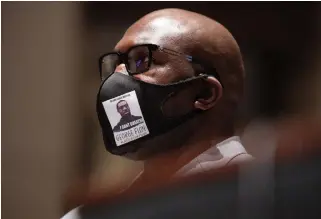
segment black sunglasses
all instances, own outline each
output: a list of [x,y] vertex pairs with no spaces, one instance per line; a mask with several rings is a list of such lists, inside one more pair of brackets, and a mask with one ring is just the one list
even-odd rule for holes
[[181,56],[185,59],[190,63],[200,64],[204,68],[210,71],[208,73],[216,77],[220,82],[220,78],[215,69],[211,67],[210,69],[200,62],[191,56],[186,54],[169,49],[153,44],[140,44],[142,45],[137,45],[130,48],[127,52],[123,53],[119,52],[112,52],[104,54],[99,58],[99,68],[101,80],[103,80],[113,74],[117,66],[124,63],[127,71],[130,75],[140,74],[148,71],[150,67],[153,60],[153,52],[157,50],[171,55],[177,56]]

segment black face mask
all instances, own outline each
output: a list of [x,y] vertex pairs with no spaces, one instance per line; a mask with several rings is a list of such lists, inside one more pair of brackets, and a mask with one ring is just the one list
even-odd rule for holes
[[121,73],[114,73],[103,81],[97,96],[97,112],[102,131],[104,143],[106,148],[110,153],[118,155],[135,152],[141,147],[140,143],[146,140],[165,133],[180,125],[202,111],[194,108],[194,102],[199,96],[202,84],[207,75],[201,75],[177,82],[165,85],[158,85],[144,82]]

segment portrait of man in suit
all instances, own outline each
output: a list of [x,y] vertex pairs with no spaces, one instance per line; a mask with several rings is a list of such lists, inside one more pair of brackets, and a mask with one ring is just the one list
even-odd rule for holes
[[141,123],[143,122],[142,117],[140,116],[136,116],[131,114],[131,111],[129,106],[126,100],[121,100],[116,104],[117,110],[117,112],[121,115],[121,119],[113,129],[114,132],[124,131],[136,126]]

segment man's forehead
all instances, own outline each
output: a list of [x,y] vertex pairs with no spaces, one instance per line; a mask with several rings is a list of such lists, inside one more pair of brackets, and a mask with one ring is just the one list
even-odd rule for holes
[[117,104],[119,106],[121,106],[128,105],[126,101],[122,101]]
[[137,22],[129,28],[122,38],[118,43],[115,48],[116,50],[125,51],[131,47],[135,45],[150,43],[160,45],[164,47],[171,44],[175,45],[175,41],[182,37],[188,30],[188,29],[184,22],[177,19],[173,19],[172,17],[160,17],[149,20],[141,20]]

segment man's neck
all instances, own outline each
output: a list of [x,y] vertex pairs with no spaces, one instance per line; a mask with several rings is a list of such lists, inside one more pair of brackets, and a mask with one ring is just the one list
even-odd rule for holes
[[123,119],[127,119],[133,116],[129,113],[122,116]]
[[207,150],[214,145],[233,135],[233,131],[227,131],[225,132],[217,131],[212,127],[204,127],[195,132],[188,137],[186,141],[184,141],[182,146],[163,153],[155,156],[145,161],[144,166],[144,174],[146,178],[150,178],[153,180],[166,180],[173,176],[177,171],[196,157],[200,154]]

